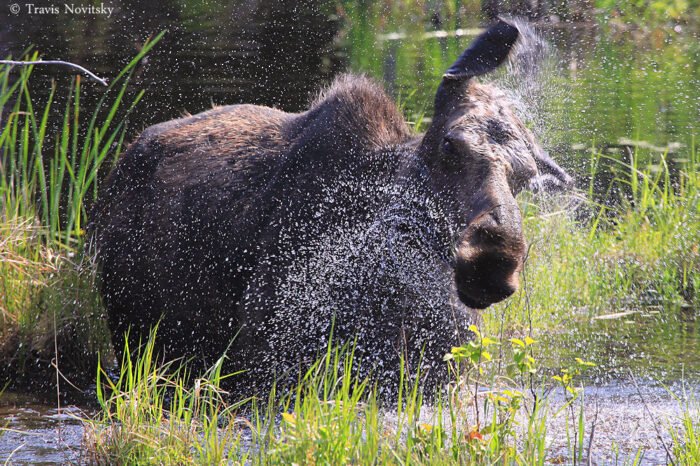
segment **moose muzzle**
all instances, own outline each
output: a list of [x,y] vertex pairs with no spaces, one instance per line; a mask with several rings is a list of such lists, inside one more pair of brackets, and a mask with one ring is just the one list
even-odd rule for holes
[[522,220],[520,211],[514,199],[510,200],[494,205],[477,216],[460,236],[455,247],[455,283],[460,300],[469,307],[483,309],[510,296],[519,288],[519,273],[525,259],[527,248],[522,231]]

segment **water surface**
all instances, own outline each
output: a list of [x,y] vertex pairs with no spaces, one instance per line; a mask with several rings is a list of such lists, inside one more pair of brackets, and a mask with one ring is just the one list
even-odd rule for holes
[[28,394],[4,393],[0,397],[0,428],[0,461],[4,464],[17,464],[60,465],[79,462],[82,457],[81,447],[84,430],[80,419],[90,415],[73,406],[60,408],[56,405]]

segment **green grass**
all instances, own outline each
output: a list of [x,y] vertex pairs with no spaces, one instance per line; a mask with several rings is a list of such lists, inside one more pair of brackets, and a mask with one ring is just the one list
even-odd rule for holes
[[672,394],[682,408],[681,426],[678,428],[669,428],[673,443],[673,454],[676,464],[680,466],[686,466],[695,465],[700,463],[700,403],[697,399],[693,391],[687,391],[685,386],[681,395]]
[[[84,227],[87,221],[87,207],[97,196],[98,174],[105,160],[115,161],[121,151],[127,119],[143,95],[143,90],[122,113],[121,119],[116,119],[131,75],[136,65],[162,37],[163,33],[146,42],[137,56],[113,79],[93,110],[86,127],[80,113],[81,77],[77,76],[68,90],[60,128],[53,135],[49,122],[57,85],[53,83],[46,104],[40,109],[35,109],[30,86],[30,77],[34,66],[19,67],[18,76],[12,76],[14,66],[4,65],[0,68],[0,112],[7,113],[0,135],[0,203],[4,220],[17,219],[36,219],[43,227],[40,231],[46,245],[58,244],[69,248],[80,244],[79,238],[84,234]],[[50,135],[54,142],[53,147],[46,147]],[[28,60],[36,60],[39,54],[35,53]],[[112,103],[107,105],[108,96]]]
[[[487,375],[500,361],[482,359],[486,348],[498,344],[495,340],[480,338],[469,355],[455,348],[448,360],[456,377],[447,392],[439,396],[436,405],[425,405],[417,385],[403,385],[396,405],[384,407],[377,401],[377,387],[352,375],[353,353],[351,346],[335,347],[329,343],[327,351],[301,378],[295,389],[283,394],[272,392],[267,400],[252,399],[230,404],[221,387],[221,361],[192,385],[183,385],[183,367],[170,364],[159,366],[153,359],[152,338],[134,362],[127,356],[116,381],[111,381],[105,372],[101,373],[98,393],[103,415],[86,421],[89,433],[86,445],[91,461],[101,464],[163,463],[194,464],[244,463],[251,464],[405,464],[409,463],[470,464],[544,464],[548,454],[545,438],[547,417],[552,415],[540,390],[537,402],[517,389],[515,380],[507,376]],[[522,366],[517,377],[528,377],[535,361]]]
[[221,360],[191,385],[184,384],[188,377],[185,366],[174,362],[159,364],[153,353],[153,334],[138,352],[138,357],[132,360],[127,350],[118,380],[113,381],[101,366],[97,374],[97,398],[102,409],[102,417],[86,422],[87,451],[90,463],[99,464],[188,464],[196,457],[198,464],[220,464],[237,458],[240,449],[241,431],[235,413],[241,403],[225,403],[226,392],[222,388]]
[[88,258],[44,243],[45,233],[41,226],[30,220],[13,219],[0,224],[0,330],[0,383],[12,382],[16,385],[48,390],[56,383],[51,377],[57,367],[68,375],[77,383],[93,380],[99,351],[107,355],[110,351],[108,332],[104,321],[101,301],[96,291],[95,267]]
[[[531,246],[520,291],[506,303],[500,304],[485,313],[486,327],[493,334],[503,327],[517,331],[532,327],[536,333],[570,325],[571,320],[587,320],[600,315],[632,310],[640,310],[650,306],[674,306],[697,308],[700,296],[700,178],[698,174],[700,162],[693,141],[689,148],[689,161],[672,179],[664,156],[658,156],[660,165],[637,166],[638,154],[633,155],[631,165],[610,159],[609,163],[617,167],[620,174],[612,183],[624,188],[627,195],[621,198],[614,208],[589,201],[592,192],[551,200],[521,199],[526,236]],[[571,205],[582,202],[576,210],[572,210]]]
[[[46,380],[45,373],[54,371],[56,365],[73,377],[96,371],[98,352],[108,353],[109,345],[101,303],[95,287],[95,268],[90,257],[84,254],[84,231],[89,206],[96,197],[102,165],[111,166],[122,149],[127,119],[142,96],[142,92],[128,105],[124,105],[123,98],[135,66],[160,38],[162,34],[145,43],[138,55],[112,80],[91,113],[85,119],[81,105],[81,77],[74,79],[63,97],[66,102],[59,119],[51,118],[58,90],[54,81],[44,105],[37,109],[31,86],[32,66],[18,67],[2,65],[0,69],[0,226],[0,352],[3,362],[0,366],[0,381]],[[25,58],[37,59],[37,53]]]
[[636,1],[620,2],[612,0],[596,0],[593,4],[605,14],[617,17],[622,16],[628,21],[632,21],[642,25],[646,23],[658,23],[666,21],[689,22],[697,22],[698,15],[700,12],[700,3],[696,0],[668,0],[646,1]]

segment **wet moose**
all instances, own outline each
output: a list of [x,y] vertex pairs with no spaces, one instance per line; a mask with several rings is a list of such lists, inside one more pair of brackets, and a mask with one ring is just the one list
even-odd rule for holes
[[519,34],[515,26],[501,20],[475,41],[445,73],[435,95],[433,120],[425,135],[413,134],[383,89],[364,76],[342,75],[304,113],[292,114],[253,105],[226,106],[150,127],[128,148],[107,180],[92,213],[92,231],[102,272],[102,290],[115,347],[121,353],[128,328],[131,349],[159,322],[158,340],[167,358],[192,358],[199,365],[212,364],[228,348],[227,370],[247,370],[233,378],[234,391],[248,395],[267,387],[276,376],[296,380],[298,368],[315,359],[333,331],[334,342],[356,339],[356,353],[364,373],[371,373],[390,387],[398,381],[401,354],[413,373],[422,354],[425,381],[433,386],[445,375],[442,355],[467,338],[477,310],[509,297],[516,289],[526,250],[515,194],[524,189],[542,184],[565,186],[572,181],[545,153],[512,111],[506,94],[492,86],[478,83],[475,77],[490,72],[505,61]]

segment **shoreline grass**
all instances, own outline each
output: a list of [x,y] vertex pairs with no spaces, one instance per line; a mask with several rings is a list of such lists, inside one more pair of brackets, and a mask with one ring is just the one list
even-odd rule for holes
[[638,153],[632,153],[632,164],[612,160],[610,164],[627,170],[611,183],[624,187],[623,194],[614,206],[596,204],[589,201],[592,190],[584,197],[579,194],[543,202],[521,197],[525,234],[531,246],[524,276],[524,286],[507,302],[493,306],[485,315],[486,328],[492,333],[502,326],[501,317],[507,317],[506,327],[517,329],[529,328],[531,322],[537,322],[536,330],[551,330],[575,319],[586,320],[608,314],[641,309],[648,306],[676,306],[697,309],[700,299],[700,163],[693,139],[687,164],[672,180],[664,154],[659,156],[661,166],[649,164],[644,168],[637,167]]
[[[81,79],[78,75],[67,89],[62,116],[55,122],[49,117],[53,112],[57,89],[55,81],[42,108],[35,108],[30,81],[33,66],[16,67],[11,65],[0,65],[0,236],[0,384],[8,382],[20,386],[28,385],[34,390],[51,390],[50,375],[60,371],[77,383],[94,381],[98,353],[109,354],[110,348],[100,299],[96,289],[96,273],[84,240],[87,210],[96,197],[101,167],[114,163],[123,145],[127,119],[142,96],[142,92],[126,107],[122,101],[135,66],[162,37],[162,33],[146,41],[137,56],[114,78],[86,120],[81,105]],[[27,59],[38,58],[35,53]]]
[[85,439],[87,460],[92,464],[187,464],[192,457],[198,457],[200,464],[219,464],[230,461],[232,452],[237,451],[241,438],[235,413],[241,403],[225,403],[226,392],[222,388],[221,359],[191,385],[187,384],[188,376],[185,366],[176,362],[158,363],[154,355],[154,332],[134,359],[126,352],[119,376],[114,382],[102,366],[97,371],[96,394],[102,413],[99,419],[86,421]]
[[[158,365],[153,361],[153,338],[149,340],[136,361],[126,358],[116,382],[108,381],[97,391],[103,414],[96,419],[86,419],[85,448],[92,463],[103,464],[159,463],[198,464],[244,463],[249,464],[404,464],[411,463],[466,464],[490,464],[495,460],[503,464],[545,464],[548,453],[546,442],[546,417],[552,415],[544,397],[527,398],[512,379],[503,375],[484,376],[486,367],[499,363],[482,357],[495,341],[481,336],[468,353],[455,348],[448,359],[456,375],[446,392],[438,397],[435,406],[425,404],[417,384],[404,384],[395,404],[384,406],[378,401],[377,387],[352,375],[353,357],[352,346],[338,347],[329,342],[326,353],[303,375],[296,387],[284,394],[272,392],[267,400],[251,399],[229,404],[221,385],[220,361],[190,386],[182,386],[182,366]],[[580,390],[573,387],[573,379],[564,384],[573,395],[567,398],[565,408],[577,406]],[[533,360],[514,369],[525,378],[535,366]],[[570,450],[580,463],[582,449],[572,443]],[[570,424],[578,439],[582,438],[581,425]],[[534,341],[508,343],[518,348],[533,345]]]
[[694,392],[686,390],[685,385],[680,395],[671,394],[682,407],[681,427],[677,428],[669,427],[668,430],[672,439],[673,451],[673,455],[677,465],[682,466],[686,466],[695,465],[700,463],[700,402]]

